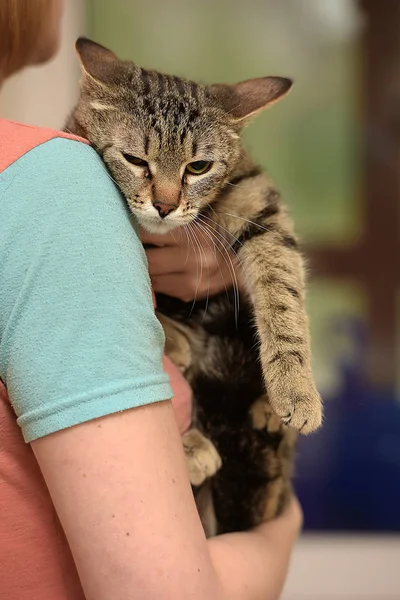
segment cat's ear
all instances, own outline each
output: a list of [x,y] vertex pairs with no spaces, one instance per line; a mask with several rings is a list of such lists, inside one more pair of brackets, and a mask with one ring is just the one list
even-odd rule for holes
[[117,82],[121,71],[121,62],[114,53],[103,46],[86,38],[82,37],[76,41],[75,47],[84,73],[88,75],[95,80],[104,84],[111,84]]
[[220,106],[236,120],[241,121],[254,115],[276,102],[288,93],[293,84],[292,80],[280,77],[271,76],[269,77],[252,79],[243,81],[237,84],[219,84],[210,86],[211,92]]

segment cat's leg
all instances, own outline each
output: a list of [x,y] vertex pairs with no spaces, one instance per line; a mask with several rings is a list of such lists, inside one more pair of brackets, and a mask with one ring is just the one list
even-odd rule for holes
[[[182,435],[182,441],[188,469],[190,482],[194,486],[199,486],[208,478],[214,475],[221,465],[221,459],[215,447],[210,440],[205,437],[198,429],[193,427]],[[188,338],[185,334],[185,328],[168,317],[157,312],[157,316],[162,324],[166,338],[165,352],[175,365],[179,367],[185,374],[192,362],[192,354]]]
[[232,449],[229,457],[221,452],[223,461],[220,469],[210,481],[212,488],[215,512],[217,518],[219,534],[251,529],[264,521],[272,519],[280,513],[286,502],[290,488],[290,468],[294,446],[290,437],[295,431],[288,428],[275,432],[254,429],[250,423],[247,429],[243,425],[240,429],[221,432],[221,438],[218,431],[213,431],[216,441],[224,446],[228,443]]
[[231,246],[237,253],[243,268],[245,284],[254,308],[254,312],[260,343],[260,357],[269,400],[277,413],[284,423],[304,433],[308,433],[318,428],[322,419],[322,402],[315,385],[311,369],[311,356],[307,314],[305,306],[305,273],[304,262],[294,236],[292,222],[273,185],[259,170],[249,168],[233,186],[229,186],[219,200],[213,213],[213,221],[237,240]]
[[192,354],[188,338],[184,332],[183,326],[181,326],[172,319],[164,315],[158,311],[156,311],[156,315],[162,326],[164,331],[166,340],[165,345],[165,353],[176,366],[185,374],[192,362]]
[[[220,450],[222,458],[222,466],[210,481],[218,527],[218,534],[247,530],[275,517],[282,511],[290,495],[294,449],[297,431],[284,426],[264,397],[250,410],[250,419],[236,427],[232,424],[213,428],[212,437]],[[265,407],[269,407],[269,412],[265,412]]]
[[193,428],[183,434],[182,439],[185,456],[189,474],[190,483],[194,486],[199,486],[207,479],[213,476],[221,466],[221,459],[213,443],[202,434],[198,429]]
[[206,480],[199,488],[194,489],[194,495],[197,508],[204,531],[207,538],[217,535],[218,529],[217,521],[214,508],[212,495],[211,484],[210,480]]
[[250,410],[254,429],[259,430],[264,429],[272,434],[277,433],[281,435],[281,440],[276,450],[275,456],[269,454],[265,465],[265,469],[268,474],[270,481],[265,491],[265,498],[254,509],[254,516],[255,520],[266,521],[270,520],[278,516],[286,504],[292,492],[291,480],[293,468],[293,461],[294,449],[297,438],[297,432],[283,425],[281,421],[263,396],[253,404]]
[[251,298],[254,306],[255,316],[260,342],[260,357],[269,400],[284,424],[288,425],[304,433],[312,432],[320,426],[322,418],[322,402],[315,385],[311,367],[311,356],[308,323],[304,299],[304,267],[302,258],[296,247],[293,236],[268,231],[247,241],[240,253],[248,279]]

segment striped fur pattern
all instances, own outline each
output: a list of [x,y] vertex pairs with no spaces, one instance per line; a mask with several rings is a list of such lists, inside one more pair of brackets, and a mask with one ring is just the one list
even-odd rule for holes
[[[279,513],[289,490],[296,432],[310,433],[321,424],[322,406],[312,375],[307,315],[304,307],[305,285],[304,264],[290,218],[275,186],[246,153],[239,136],[248,119],[285,95],[292,83],[287,79],[272,77],[245,81],[236,85],[205,86],[176,77],[145,70],[130,62],[120,61],[111,51],[82,38],[76,43],[82,66],[81,97],[67,124],[67,130],[87,138],[102,157],[141,226],[154,233],[164,233],[197,222],[222,255],[232,248],[243,266],[246,282],[238,300],[236,289],[210,298],[205,302],[186,303],[158,294],[158,313],[166,334],[166,352],[185,374],[192,386],[194,397],[193,429],[185,435],[183,441],[196,498],[207,534],[245,529]],[[190,169],[205,165],[204,172],[193,174]]]

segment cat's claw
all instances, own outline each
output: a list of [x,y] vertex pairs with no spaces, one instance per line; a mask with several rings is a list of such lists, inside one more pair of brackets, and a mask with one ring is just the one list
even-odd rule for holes
[[322,422],[322,402],[319,394],[313,385],[310,386],[308,392],[304,391],[304,385],[299,385],[299,388],[295,390],[289,386],[284,386],[281,379],[278,389],[269,388],[269,396],[270,402],[283,424],[295,429],[303,434],[308,434],[319,428]]

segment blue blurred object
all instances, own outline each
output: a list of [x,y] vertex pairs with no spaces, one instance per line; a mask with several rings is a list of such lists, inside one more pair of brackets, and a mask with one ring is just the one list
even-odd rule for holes
[[295,482],[295,487],[304,509],[306,530],[316,530],[394,532],[400,532],[400,404],[396,398],[378,389],[367,388],[362,378],[360,366],[363,362],[363,350],[366,346],[364,328],[358,322],[347,323],[358,350],[356,359],[350,364],[338,365],[343,375],[344,385],[339,397],[325,399],[325,423],[320,432],[308,438],[302,437],[299,443]]

